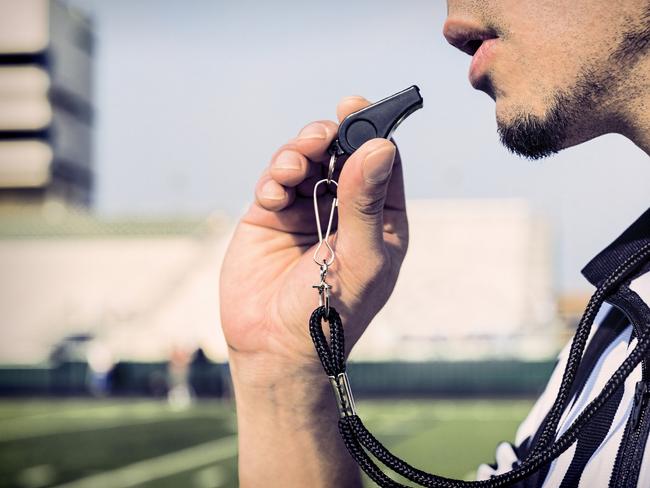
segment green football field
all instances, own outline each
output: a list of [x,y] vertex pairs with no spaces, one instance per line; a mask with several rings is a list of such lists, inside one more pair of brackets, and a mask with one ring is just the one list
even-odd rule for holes
[[[181,410],[171,408],[167,403],[148,400],[1,400],[0,405],[0,487],[36,488],[53,486],[70,488],[179,487],[215,488],[236,486],[236,428],[233,407],[230,403],[203,401]],[[531,402],[519,400],[375,400],[358,402],[358,412],[375,435],[397,454],[415,466],[447,476],[469,478],[478,464],[492,461],[495,445],[502,440],[512,440],[517,426],[531,408]]]

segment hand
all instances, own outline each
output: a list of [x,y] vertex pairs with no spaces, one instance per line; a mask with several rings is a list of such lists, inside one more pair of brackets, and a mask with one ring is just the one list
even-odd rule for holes
[[[231,356],[240,371],[245,363],[249,381],[263,381],[281,368],[322,373],[309,333],[308,319],[318,304],[318,293],[311,285],[318,283],[319,269],[312,258],[318,242],[314,215],[312,193],[315,183],[326,176],[329,159],[327,149],[336,135],[338,125],[331,121],[318,121],[308,125],[294,138],[278,150],[256,184],[255,201],[239,222],[225,257],[220,278],[220,297],[222,326]],[[345,328],[346,348],[348,353],[392,293],[408,244],[408,226],[406,214],[401,161],[393,143],[385,139],[373,139],[364,144],[344,163],[338,179],[338,220],[331,236],[336,258],[327,275],[327,282],[333,286],[331,304],[340,314]],[[360,97],[350,97],[342,100],[337,109],[338,120],[368,105],[368,101]],[[323,231],[326,227],[332,196],[319,198]]]

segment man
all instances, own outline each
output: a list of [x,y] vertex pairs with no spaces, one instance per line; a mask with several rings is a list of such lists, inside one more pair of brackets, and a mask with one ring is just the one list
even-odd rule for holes
[[[309,338],[307,322],[315,303],[313,253],[316,237],[313,232],[311,190],[326,170],[327,149],[337,130],[335,122],[319,121],[310,124],[277,151],[256,186],[256,200],[239,223],[224,262],[221,279],[222,326],[230,349],[230,361],[238,413],[240,480],[242,486],[360,487],[359,471],[339,438],[335,400]],[[524,157],[537,159],[612,131],[624,135],[650,155],[650,1],[636,0],[449,0],[444,34],[450,43],[472,56],[469,82],[495,99],[499,133],[505,146]],[[400,156],[390,141],[374,138],[349,157],[339,176],[339,220],[335,237],[336,261],[328,276],[334,291],[333,303],[342,316],[349,351],[391,293],[407,248],[408,232]],[[650,421],[646,423],[646,394],[634,388],[646,378],[639,365],[581,437],[551,465],[544,466],[527,481],[528,486],[608,486],[650,486],[650,449],[645,449]],[[647,265],[625,282],[625,290],[601,309],[568,404],[557,430],[561,434],[599,391],[632,348],[642,330],[639,324],[650,323],[648,281]],[[546,391],[519,430],[516,448],[505,443],[497,448],[497,467],[481,466],[480,479],[512,469],[527,455],[556,395],[566,359],[565,351]],[[585,268],[586,277],[599,286],[612,268],[650,242],[650,212],[646,212],[631,229]],[[339,120],[370,103],[361,97],[344,98],[336,109]]]

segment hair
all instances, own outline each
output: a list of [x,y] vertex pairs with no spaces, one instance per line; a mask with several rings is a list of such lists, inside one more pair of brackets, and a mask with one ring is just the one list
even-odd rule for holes
[[498,123],[498,134],[503,145],[515,154],[530,159],[541,159],[557,152],[563,147],[568,118],[561,108],[565,105],[555,100],[553,107],[545,118],[523,113],[519,114],[508,124]]
[[611,82],[608,78],[598,77],[593,71],[586,71],[581,74],[578,81],[571,90],[558,92],[553,96],[551,105],[545,116],[541,117],[522,112],[518,114],[508,123],[498,123],[498,132],[502,144],[512,152],[520,156],[533,160],[541,159],[556,153],[565,147],[569,129],[581,120],[585,113],[589,113],[608,90]]
[[612,53],[611,58],[615,61],[629,66],[635,64],[639,59],[643,55],[650,49],[650,1],[644,13],[641,18],[638,26],[626,33],[614,52]]

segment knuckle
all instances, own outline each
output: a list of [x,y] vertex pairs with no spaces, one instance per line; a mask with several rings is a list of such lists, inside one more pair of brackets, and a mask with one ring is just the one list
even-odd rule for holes
[[377,286],[382,287],[386,280],[392,280],[391,272],[390,257],[383,252],[379,251],[371,251],[366,253],[363,260],[359,260],[357,255],[350,256],[342,255],[343,261],[350,258],[350,262],[344,264],[346,272],[338,277],[346,282],[341,284],[348,289],[361,301],[364,295],[377,289]]
[[384,193],[372,193],[360,196],[355,200],[354,205],[356,211],[362,218],[366,218],[370,220],[375,220],[378,216],[382,214],[385,201],[385,197]]
[[279,157],[282,157],[286,152],[294,153],[298,154],[300,157],[304,157],[304,154],[300,150],[295,142],[291,141],[283,145],[278,148],[273,154],[271,158],[271,162],[270,166],[273,166]]
[[409,234],[407,229],[407,231],[403,238],[402,237],[401,255],[402,260],[403,260],[408,251],[410,243],[410,238]]
[[390,266],[390,260],[388,256],[385,252],[378,252],[371,261],[372,263],[368,270],[371,277],[375,278],[384,276],[388,273]]
[[327,121],[313,121],[308,124],[299,132],[298,136],[299,138],[308,137],[319,137],[326,138],[332,134],[333,130],[331,123]]
[[338,124],[335,122],[331,120],[327,120],[323,119],[325,120],[319,120],[314,122],[314,123],[322,125],[328,132],[335,132],[338,128]]
[[291,199],[291,195],[289,191],[285,189],[277,183],[269,176],[265,176],[259,180],[256,186],[254,194],[256,203],[263,208],[269,210],[278,210],[284,208]]
[[297,170],[300,169],[304,169],[306,166],[306,160],[305,156],[301,153],[293,149],[287,149],[277,154],[273,162],[272,166],[293,169]]

